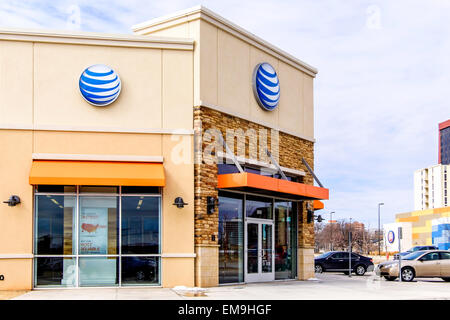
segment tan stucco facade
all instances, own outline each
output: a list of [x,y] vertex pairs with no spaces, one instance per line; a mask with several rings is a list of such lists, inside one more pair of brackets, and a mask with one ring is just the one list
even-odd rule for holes
[[[199,106],[205,106],[215,108],[230,114],[299,136],[309,140],[314,140],[313,81],[317,70],[301,61],[276,48],[259,38],[206,9],[200,7],[162,19],[156,19],[133,27],[134,32],[140,35],[187,37],[194,39],[196,43],[194,50],[194,105]],[[263,62],[268,62],[276,69],[279,77],[281,94],[279,105],[273,112],[267,112],[259,107],[254,97],[251,84],[254,66]]]
[[[194,266],[193,219],[193,206],[179,209],[171,205],[175,196],[181,196],[189,203],[193,203],[193,166],[192,155],[188,152],[192,147],[192,91],[193,83],[192,41],[184,40],[182,49],[174,48],[172,42],[144,43],[142,47],[128,47],[127,43],[113,46],[98,38],[95,44],[64,43],[56,36],[42,40],[37,35],[30,34],[20,41],[0,40],[0,145],[3,151],[0,160],[0,174],[1,178],[0,198],[6,201],[11,194],[18,194],[23,202],[17,207],[0,206],[0,273],[5,277],[0,283],[0,290],[32,289],[33,223],[33,188],[28,182],[33,154],[56,155],[83,155],[86,159],[100,155],[105,157],[124,156],[128,157],[139,156],[161,157],[164,162],[167,187],[163,188],[162,199],[162,286],[183,285],[192,286]],[[82,71],[90,65],[101,62],[113,67],[120,75],[123,86],[121,94],[115,103],[107,107],[95,107],[85,102],[78,89],[78,79]],[[186,153],[187,161],[173,156],[175,146]],[[154,45],[150,49],[144,45]]]
[[[217,286],[218,245],[195,243],[194,180],[194,107],[205,107],[288,134],[310,143],[314,143],[313,81],[317,70],[207,10],[200,7],[189,11],[138,25],[133,28],[135,35],[104,35],[85,33],[75,34],[10,31],[0,31],[0,194],[0,200],[5,201],[13,194],[21,196],[21,204],[14,207],[0,204],[0,274],[5,277],[0,283],[0,290],[19,290],[33,288],[33,188],[28,181],[32,160],[43,156],[47,159],[78,157],[88,161],[115,159],[121,157],[130,161],[142,157],[154,162],[163,162],[166,182],[162,189],[161,226],[161,285],[166,288],[178,285],[193,286]],[[99,63],[112,67],[120,76],[122,87],[119,98],[109,106],[99,107],[88,104],[82,97],[78,88],[79,75],[87,66]],[[264,111],[256,102],[251,84],[254,65],[268,61],[277,71],[282,92],[278,108],[271,112]],[[312,278],[313,251],[305,244],[298,248],[298,279]],[[188,205],[181,209],[173,205],[175,197],[182,197]],[[307,157],[313,159],[312,151]]]

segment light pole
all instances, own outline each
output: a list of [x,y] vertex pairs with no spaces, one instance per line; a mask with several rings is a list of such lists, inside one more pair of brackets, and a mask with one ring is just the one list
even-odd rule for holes
[[385,204],[383,203],[378,203],[378,238],[377,236],[378,244],[378,249],[379,257],[381,254],[381,242],[380,238],[381,232],[380,213],[380,207]]
[[348,237],[349,245],[348,249],[349,257],[349,269],[348,274],[349,272],[349,277],[351,277],[352,268],[351,266],[352,260],[351,262],[352,255],[351,257],[352,247],[352,218],[350,218],[350,226]]
[[335,213],[334,211],[329,213],[330,215],[330,225],[331,229],[330,242],[330,251],[333,251],[333,223],[334,223],[332,219],[333,212],[334,213]]

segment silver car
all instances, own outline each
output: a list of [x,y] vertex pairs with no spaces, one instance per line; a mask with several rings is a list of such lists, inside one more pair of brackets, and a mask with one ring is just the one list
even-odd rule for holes
[[[402,281],[411,281],[415,278],[423,278],[438,277],[448,282],[450,281],[450,251],[438,250],[428,250],[426,251],[417,251],[403,257],[402,256],[401,269],[401,273]],[[398,259],[395,261],[388,261],[381,263],[376,267],[375,272],[377,275],[382,276],[387,280],[392,281],[399,277]]]

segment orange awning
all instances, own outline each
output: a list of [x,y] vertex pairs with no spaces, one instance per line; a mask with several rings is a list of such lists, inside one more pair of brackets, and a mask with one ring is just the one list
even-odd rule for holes
[[329,190],[327,189],[295,182],[283,180],[246,172],[242,173],[224,174],[218,176],[218,188],[225,189],[229,188],[246,191],[265,191],[266,194],[276,195],[280,195],[284,194],[293,196],[297,198],[306,199],[328,199],[329,195]]
[[319,200],[315,200],[313,201],[314,209],[315,210],[320,210],[324,209],[324,203]]
[[30,185],[93,185],[116,186],[165,186],[165,179],[163,163],[99,161],[76,161],[54,160],[33,160],[29,180]]

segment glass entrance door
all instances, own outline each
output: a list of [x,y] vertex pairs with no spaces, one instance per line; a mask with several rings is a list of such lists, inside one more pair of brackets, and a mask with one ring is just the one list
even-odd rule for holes
[[252,219],[247,218],[246,224],[245,259],[245,281],[248,282],[271,281],[275,279],[274,266],[274,251],[273,222],[272,220]]

